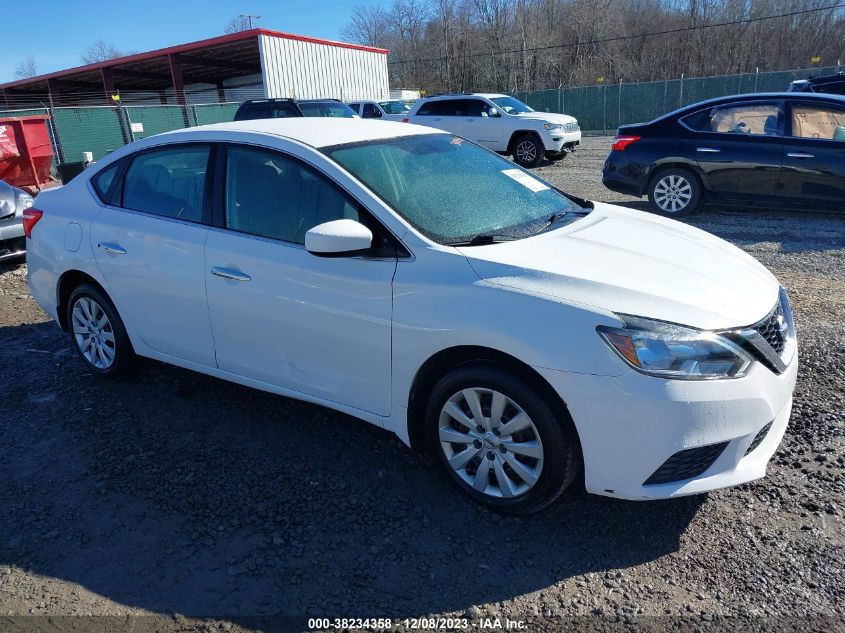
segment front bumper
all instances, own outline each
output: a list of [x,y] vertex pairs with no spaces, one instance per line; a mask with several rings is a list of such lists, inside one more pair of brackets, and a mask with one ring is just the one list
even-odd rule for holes
[[[566,402],[578,432],[583,451],[586,489],[591,493],[634,500],[667,498],[699,493],[743,483],[764,477],[768,463],[784,435],[791,409],[798,364],[796,355],[785,372],[778,376],[758,362],[744,378],[707,381],[663,380],[630,370],[618,377],[577,374],[537,368]],[[687,479],[646,485],[646,481],[671,457],[682,450],[727,443],[715,459],[701,474]],[[771,422],[770,430],[753,450],[747,451],[760,431]]]
[[575,132],[564,132],[561,130],[545,130],[540,134],[547,153],[556,154],[567,153],[575,150],[581,141],[581,134],[580,130]]

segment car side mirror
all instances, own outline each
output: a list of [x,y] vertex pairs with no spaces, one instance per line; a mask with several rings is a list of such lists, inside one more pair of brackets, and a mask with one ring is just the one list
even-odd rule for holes
[[305,235],[305,248],[311,253],[318,256],[328,257],[351,256],[356,255],[371,248],[373,240],[373,233],[362,224],[354,220],[348,219],[341,219],[324,223],[316,226],[307,231]]
[[493,117],[498,117],[501,115],[500,114],[497,108],[492,107],[488,109],[488,116]]

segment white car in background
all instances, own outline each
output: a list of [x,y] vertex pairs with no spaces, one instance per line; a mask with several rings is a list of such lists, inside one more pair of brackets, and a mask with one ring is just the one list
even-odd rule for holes
[[379,119],[391,121],[402,121],[411,109],[411,105],[405,101],[396,99],[383,101],[365,100],[352,102],[347,104],[362,118]]
[[[42,192],[25,216],[31,294],[69,336],[89,372],[106,377],[121,373],[137,354],[263,390],[324,405],[386,428],[411,446],[431,451],[452,481],[474,499],[503,512],[529,513],[550,504],[582,471],[588,492],[624,499],[655,499],[697,493],[761,478],[787,427],[797,371],[797,346],[789,301],[776,279],[747,253],[701,230],[657,216],[571,197],[507,160],[460,137],[419,126],[360,120],[288,118],[216,124],[152,136],[114,151],[59,190]],[[364,451],[353,425],[336,441]]]
[[581,132],[576,118],[564,114],[538,112],[511,96],[500,94],[482,94],[462,93],[435,96],[418,100],[403,121],[438,128],[464,137],[497,152],[511,155],[515,162],[525,167],[536,167],[544,159],[559,160],[575,150],[581,142]]

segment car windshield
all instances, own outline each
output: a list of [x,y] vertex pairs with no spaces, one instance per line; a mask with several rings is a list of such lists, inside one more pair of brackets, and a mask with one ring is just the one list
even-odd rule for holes
[[322,151],[354,175],[425,236],[441,244],[487,243],[501,239],[519,239],[559,225],[565,219],[572,220],[589,211],[530,173],[498,155],[461,138],[447,134],[424,134],[328,147]]
[[410,105],[402,101],[391,100],[378,103],[387,114],[403,114],[409,112],[411,108]]
[[507,96],[492,98],[491,101],[507,114],[517,114],[534,112],[534,110],[527,105],[515,98]]
[[338,102],[300,102],[299,106],[305,117],[329,117],[354,118],[357,114],[348,105]]

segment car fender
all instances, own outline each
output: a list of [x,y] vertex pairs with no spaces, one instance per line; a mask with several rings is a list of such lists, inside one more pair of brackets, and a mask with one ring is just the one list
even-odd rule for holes
[[646,179],[646,190],[644,194],[648,193],[652,180],[657,173],[666,169],[677,168],[683,168],[692,171],[700,180],[705,191],[709,190],[709,181],[697,161],[683,156],[672,156],[659,159],[649,166]]
[[619,321],[608,311],[491,283],[480,279],[463,256],[452,248],[444,247],[417,253],[415,261],[399,262],[394,282],[394,299],[392,337],[392,414],[384,423],[405,441],[408,435],[406,417],[411,390],[418,371],[428,359],[445,350],[458,347],[486,348],[512,357],[531,367],[556,369],[567,372],[607,375],[620,375],[628,370],[594,330],[598,324],[616,325]]

